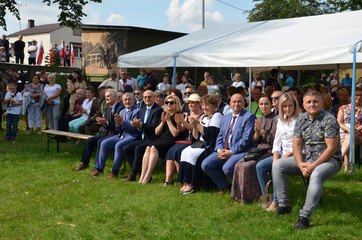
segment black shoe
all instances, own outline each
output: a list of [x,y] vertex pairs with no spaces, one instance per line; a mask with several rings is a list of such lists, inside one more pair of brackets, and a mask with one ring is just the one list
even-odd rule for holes
[[298,230],[302,230],[308,228],[310,226],[309,219],[305,218],[306,217],[299,216],[297,223],[295,224],[295,228]]
[[169,182],[165,181],[163,182],[163,186],[166,187],[174,184],[174,181],[172,180]]
[[127,177],[126,181],[132,182],[136,181],[136,178],[137,174],[136,173],[132,171],[130,175]]
[[76,168],[75,167],[74,171],[81,171],[86,169],[90,166],[86,165],[84,165],[83,163],[81,164]]
[[278,207],[277,211],[277,215],[281,215],[288,214],[292,211],[291,207],[287,206],[289,207]]

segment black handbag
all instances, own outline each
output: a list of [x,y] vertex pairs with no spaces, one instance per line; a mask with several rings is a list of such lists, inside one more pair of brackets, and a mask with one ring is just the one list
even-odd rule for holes
[[198,141],[200,140],[196,141],[195,142],[191,144],[191,148],[205,148],[206,146],[206,145],[204,141]]
[[243,158],[245,162],[252,160],[257,160],[263,156],[263,155],[267,153],[269,149],[267,148],[260,148],[254,147],[250,149],[249,150],[246,154],[245,154]]

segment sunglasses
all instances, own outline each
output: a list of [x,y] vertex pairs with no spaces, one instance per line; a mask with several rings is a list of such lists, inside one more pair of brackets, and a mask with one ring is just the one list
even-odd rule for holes
[[272,100],[278,100],[280,98],[278,97],[271,97]]
[[167,104],[174,105],[175,103],[175,101],[165,101],[166,106]]

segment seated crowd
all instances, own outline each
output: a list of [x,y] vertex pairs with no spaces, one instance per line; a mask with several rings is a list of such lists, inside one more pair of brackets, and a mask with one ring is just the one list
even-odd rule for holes
[[[10,140],[16,137],[16,128],[9,125],[17,121],[20,107],[26,101],[29,131],[41,128],[41,109],[45,110],[50,129],[94,135],[86,140],[81,159],[81,164],[74,170],[79,171],[89,168],[92,154],[95,153],[94,167],[90,174],[95,177],[103,174],[108,156],[113,155],[113,164],[108,179],[118,178],[122,162],[127,160],[130,166],[128,181],[137,181],[141,184],[148,184],[160,158],[166,166],[164,186],[172,185],[175,180],[181,184],[180,193],[186,195],[203,188],[216,188],[223,192],[231,192],[233,199],[242,200],[244,192],[257,192],[256,197],[265,192],[268,179],[273,179],[274,198],[266,210],[284,214],[292,212],[288,197],[286,174],[299,174],[309,179],[305,204],[301,210],[295,228],[300,229],[309,227],[309,221],[322,195],[324,181],[338,172],[344,162],[345,171],[348,167],[348,160],[351,106],[348,87],[340,86],[333,87],[317,85],[312,88],[305,89],[303,94],[296,88],[291,87],[283,93],[273,70],[269,79],[261,80],[259,73],[254,73],[249,103],[245,84],[240,80],[240,74],[235,74],[235,81],[227,90],[228,95],[225,101],[212,76],[206,72],[198,90],[193,87],[187,73],[182,77],[176,88],[172,90],[167,73],[163,77],[162,82],[158,84],[152,72],[144,71],[136,79],[131,77],[124,71],[120,71],[120,82],[116,82],[115,72],[100,85],[97,98],[94,88],[86,85],[77,69],[68,81],[63,112],[60,111],[60,85],[55,83],[55,75],[50,74],[45,81],[40,81],[41,76],[34,76],[31,83],[24,88],[23,97],[16,90],[16,84],[9,82],[5,102],[8,107],[6,137]],[[357,87],[355,103],[356,143],[360,143],[362,139],[362,89]],[[247,175],[249,166],[253,166],[256,184]]]

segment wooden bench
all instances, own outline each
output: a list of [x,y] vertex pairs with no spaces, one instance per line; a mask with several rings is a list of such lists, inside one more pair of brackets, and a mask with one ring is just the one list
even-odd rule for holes
[[57,144],[57,152],[59,152],[59,147],[60,137],[67,137],[80,140],[86,140],[94,135],[88,135],[76,133],[67,132],[63,131],[53,130],[42,130],[42,133],[46,133],[47,135],[47,149],[49,153],[49,146],[51,141],[55,140]]

